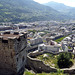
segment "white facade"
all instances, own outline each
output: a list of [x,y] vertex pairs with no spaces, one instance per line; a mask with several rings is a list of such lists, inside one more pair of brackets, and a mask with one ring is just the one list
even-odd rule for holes
[[42,38],[41,37],[37,37],[33,39],[30,39],[30,45],[35,45],[43,43]]
[[75,46],[73,52],[75,53]]
[[44,50],[49,51],[52,52],[50,51],[55,52],[59,52],[60,48],[60,46],[56,45],[50,45],[40,44],[38,47],[38,48],[39,51]]

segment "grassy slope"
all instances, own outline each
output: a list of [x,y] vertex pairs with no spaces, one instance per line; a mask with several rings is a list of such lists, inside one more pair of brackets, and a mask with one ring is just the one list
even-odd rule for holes
[[45,6],[35,2],[32,0],[0,0],[0,15],[1,13],[0,18],[0,22],[4,21],[5,22],[10,21],[14,22],[12,21],[16,22],[29,21],[33,21],[48,20],[59,20],[66,19],[67,18],[68,20],[67,16],[63,15],[57,11],[51,8],[52,7]]
[[23,75],[67,75],[69,74],[65,74],[61,71],[56,72],[58,73],[39,73],[35,74],[30,72],[31,71],[25,71]]

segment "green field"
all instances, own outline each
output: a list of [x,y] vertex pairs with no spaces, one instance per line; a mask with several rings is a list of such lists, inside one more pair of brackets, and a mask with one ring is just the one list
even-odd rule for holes
[[43,73],[45,72],[41,73],[39,73],[35,74],[37,73],[33,73],[31,72],[26,70],[23,75],[70,75],[68,74],[64,74],[62,70],[61,72],[60,70],[56,73]]
[[68,36],[63,36],[65,37],[62,37],[58,39],[54,40],[58,43],[60,42],[66,37]]

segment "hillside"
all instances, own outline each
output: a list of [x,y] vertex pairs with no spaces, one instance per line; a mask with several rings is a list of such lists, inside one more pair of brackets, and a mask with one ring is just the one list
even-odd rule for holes
[[38,4],[40,3],[35,2],[32,0],[0,0],[0,22],[9,22],[7,21],[11,22],[9,21],[14,22],[19,22],[28,21],[32,21],[47,20],[61,20],[69,18],[68,16],[62,14],[50,7],[44,5]]
[[67,6],[62,3],[57,3],[59,2],[50,1],[52,2],[45,3],[44,5],[51,7],[56,10],[66,15],[69,15],[71,17],[69,18],[75,19],[75,7],[73,7]]
[[[43,5],[49,6],[58,11],[61,12],[69,12],[69,10],[71,7],[67,6],[62,3],[58,3],[53,1],[46,3]],[[67,10],[68,10],[68,11],[67,11]]]

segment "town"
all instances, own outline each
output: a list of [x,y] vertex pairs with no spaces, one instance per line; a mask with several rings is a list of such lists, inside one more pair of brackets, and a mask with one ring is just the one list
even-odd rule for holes
[[46,53],[52,54],[57,56],[58,55],[62,53],[68,52],[66,53],[72,53],[74,55],[73,60],[74,58],[73,63],[73,65],[71,67],[63,69],[65,73],[71,73],[69,74],[74,73],[75,75],[75,22],[73,21],[66,22],[50,21],[34,21],[36,22],[32,22],[26,23],[24,22],[16,24],[8,23],[1,23],[0,28],[0,59],[1,59],[0,63],[0,67],[2,70],[0,73],[3,74],[1,73],[5,72],[5,75],[23,75],[24,72],[27,68],[28,70],[30,69],[36,73],[41,72],[39,73],[45,72],[47,73],[52,72],[56,72],[57,70],[57,66],[56,68],[55,64],[50,64],[49,66],[48,61],[46,65],[44,61],[45,60],[41,60],[39,55],[44,55],[42,56],[47,58],[50,56]]

